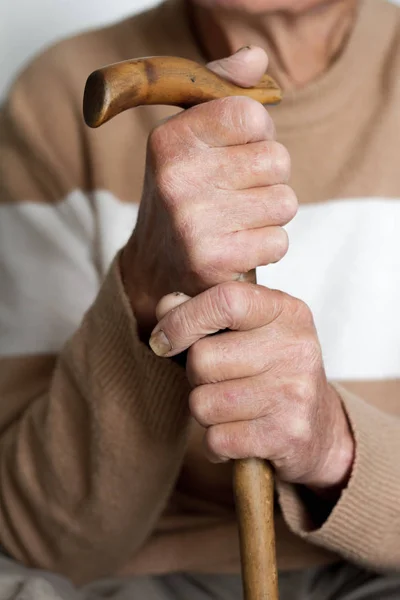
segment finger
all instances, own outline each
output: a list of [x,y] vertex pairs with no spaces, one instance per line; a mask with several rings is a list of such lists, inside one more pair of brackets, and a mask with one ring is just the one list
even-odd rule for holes
[[277,344],[277,335],[276,328],[270,325],[248,331],[242,332],[227,331],[215,336],[202,338],[190,347],[187,358],[186,369],[188,380],[193,387],[220,382],[238,380],[243,378],[254,377],[276,369],[277,365],[287,363],[289,351],[287,345]]
[[228,191],[224,200],[220,200],[217,218],[221,225],[220,232],[233,232],[275,226],[283,226],[289,223],[295,216],[298,210],[298,200],[293,190],[289,186],[277,184],[266,187],[246,190],[233,193]]
[[[289,240],[287,232],[282,226],[269,226],[265,227],[235,231],[221,235],[219,239],[214,240],[207,229],[205,230],[198,246],[197,253],[192,255],[193,264],[196,264],[196,269],[207,287],[211,288],[218,285],[221,280],[226,281],[230,280],[241,281],[243,275],[258,267],[276,263],[285,256],[289,248]],[[215,219],[215,222],[210,225],[214,230],[216,225],[220,225],[222,230],[226,226]],[[236,227],[242,227],[239,221]]]
[[[167,157],[171,158],[175,152],[181,153],[182,142],[184,141],[186,148],[223,147],[239,145],[266,140],[273,140],[276,134],[274,124],[266,108],[253,99],[243,96],[233,96],[212,101],[195,106],[168,119],[155,128],[149,138],[149,151],[160,153],[164,147],[168,149]],[[222,60],[210,63],[209,68],[214,71],[237,83],[246,86],[255,85],[265,73],[267,62],[266,53],[261,49],[255,47],[241,51],[232,56]]]
[[258,419],[270,413],[274,404],[280,401],[280,387],[267,387],[264,374],[259,376],[250,377],[211,384],[200,385],[192,390],[189,397],[189,405],[191,413],[201,426],[207,428],[214,425],[233,422]]
[[251,458],[272,459],[273,440],[266,435],[267,428],[265,423],[260,419],[251,421],[242,421],[212,426],[206,432],[204,438],[204,444],[206,455],[211,462],[225,462],[232,459],[236,460],[239,459]]
[[[265,416],[257,419],[232,422],[214,425],[207,429],[204,439],[204,444],[207,456],[213,462],[222,462],[232,459],[238,459],[254,457],[270,460],[277,468],[283,467],[286,462],[286,471],[289,476],[287,461],[290,455],[299,456],[304,453],[304,448],[309,454],[313,438],[313,433],[309,414],[300,407],[295,406],[290,407],[285,403],[281,410],[273,410]],[[295,460],[292,469],[296,466]],[[280,404],[274,403],[278,408]]]
[[195,106],[170,119],[166,127],[159,129],[165,137],[169,139],[172,144],[177,143],[180,148],[182,138],[185,139],[186,146],[199,149],[204,149],[204,147],[217,148],[240,145],[274,139],[276,134],[274,124],[266,108],[257,101],[247,97],[235,96],[216,100]]
[[283,310],[284,294],[276,290],[272,290],[256,285],[233,282],[218,285],[185,302],[162,318],[154,330],[150,339],[150,346],[158,356],[173,356],[185,350],[204,337],[224,329],[247,330],[259,327],[272,321],[278,317]]
[[235,272],[242,273],[246,273],[258,267],[276,263],[286,255],[289,247],[289,241],[287,231],[281,227],[272,226],[262,228],[235,232],[229,235],[228,245],[230,262]]
[[290,180],[291,163],[289,153],[283,145],[277,142],[268,140],[234,147],[216,149],[210,159],[210,164],[208,168],[209,175],[217,187],[228,190],[241,190],[263,186],[286,183]]
[[262,48],[255,46],[247,46],[242,48],[230,57],[208,63],[208,68],[222,77],[241,87],[251,87],[257,85],[266,71],[268,66],[268,58],[266,53]]
[[174,292],[176,293],[169,294],[163,297],[159,302],[156,308],[156,317],[158,321],[160,320],[167,314],[172,310],[173,310],[186,301],[190,300],[190,296],[188,296],[180,292]]

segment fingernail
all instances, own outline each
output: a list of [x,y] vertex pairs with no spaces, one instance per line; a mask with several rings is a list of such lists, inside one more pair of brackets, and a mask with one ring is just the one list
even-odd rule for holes
[[251,46],[249,45],[245,45],[247,46],[244,46],[238,49],[235,53],[236,54],[242,51],[246,50],[250,50],[251,48]]
[[150,347],[156,355],[162,357],[169,353],[172,349],[172,346],[164,332],[161,330],[151,335],[149,342]]

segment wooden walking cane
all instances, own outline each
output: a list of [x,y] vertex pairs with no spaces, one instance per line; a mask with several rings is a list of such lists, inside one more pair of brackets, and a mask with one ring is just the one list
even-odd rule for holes
[[[84,115],[86,123],[91,127],[98,127],[125,110],[142,105],[170,105],[186,108],[212,100],[228,96],[248,96],[264,104],[277,104],[281,99],[281,92],[270,76],[264,76],[259,85],[252,88],[241,88],[225,80],[206,68],[192,61],[174,57],[149,57],[110,65],[91,74],[86,85],[84,99]],[[274,485],[272,468],[267,461],[255,458],[234,461],[234,486],[240,536],[242,571],[245,600],[278,600],[274,521]],[[254,270],[246,275],[245,280],[256,283],[256,274]]]

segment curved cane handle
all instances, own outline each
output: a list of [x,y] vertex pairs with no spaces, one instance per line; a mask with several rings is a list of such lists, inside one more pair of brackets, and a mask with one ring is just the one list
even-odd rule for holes
[[264,104],[277,104],[281,99],[280,89],[271,77],[265,75],[256,87],[242,88],[231,83],[204,67],[191,60],[177,57],[146,57],[114,64],[95,71],[88,77],[84,95],[84,115],[86,123],[91,127],[98,127],[123,111],[142,105],[170,105],[186,108],[212,100],[228,96],[241,95],[248,96]]

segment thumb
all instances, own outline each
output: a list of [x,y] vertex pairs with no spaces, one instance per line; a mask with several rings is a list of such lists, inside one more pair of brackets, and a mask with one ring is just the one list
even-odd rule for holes
[[251,87],[257,85],[266,72],[268,65],[268,58],[266,53],[262,48],[255,46],[245,46],[229,57],[208,63],[207,68],[211,70],[215,73],[237,85],[243,87]]
[[190,297],[180,292],[168,294],[161,299],[158,304],[156,308],[156,315],[158,322],[168,313],[176,308],[185,302],[190,299]]

